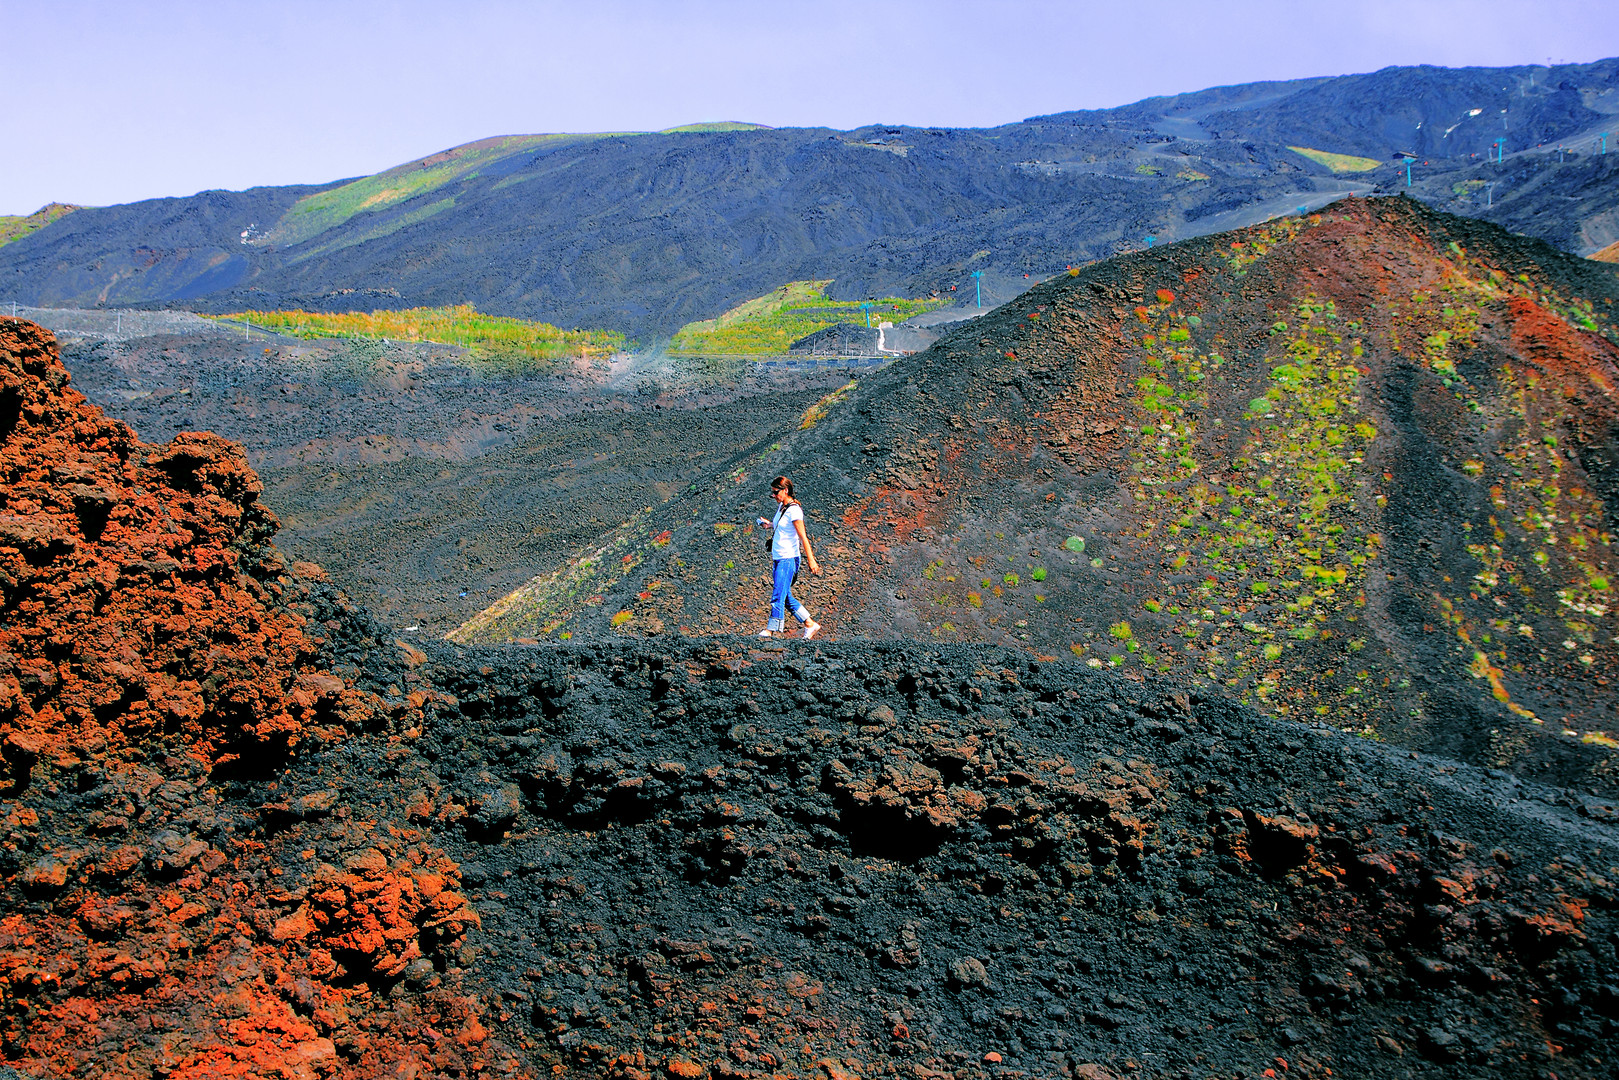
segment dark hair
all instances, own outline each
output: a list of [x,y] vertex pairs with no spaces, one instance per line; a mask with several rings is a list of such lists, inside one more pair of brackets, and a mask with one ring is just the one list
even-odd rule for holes
[[777,476],[771,483],[771,488],[773,492],[785,489],[790,498],[794,497],[794,486],[792,480],[785,476]]

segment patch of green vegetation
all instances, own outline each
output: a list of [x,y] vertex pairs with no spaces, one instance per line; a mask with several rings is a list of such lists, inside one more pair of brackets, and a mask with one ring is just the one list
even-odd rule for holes
[[837,405],[847,398],[858,386],[858,380],[852,380],[843,386],[821,398],[806,411],[799,426],[799,430],[806,430],[811,428],[822,419]]
[[1336,174],[1369,172],[1376,169],[1382,164],[1379,160],[1351,155],[1328,152],[1300,146],[1291,146],[1287,148],[1326,168]]
[[[712,356],[764,356],[783,355],[794,341],[837,323],[863,324],[868,316],[859,301],[835,301],[824,295],[830,279],[791,282],[766,295],[745,302],[714,319],[689,323],[674,335],[669,347],[670,354]],[[879,320],[898,322],[950,303],[943,298],[915,300],[890,297],[869,302],[873,325]]]
[[612,532],[600,544],[582,550],[557,570],[534,577],[445,636],[458,644],[508,642],[516,638],[547,636],[561,628],[568,620],[584,609],[601,607],[604,593],[645,561],[653,546],[645,525],[652,508],[648,506]]
[[476,141],[302,198],[290,208],[263,239],[282,247],[300,244],[363,213],[383,210],[473,174],[501,159],[545,145],[602,138],[607,134],[545,134],[498,137]]
[[[1271,327],[1269,388],[1244,411],[1248,434],[1241,445],[1213,455],[1201,427],[1210,407],[1207,388],[1226,362],[1218,352],[1203,352],[1177,330],[1180,316],[1166,302],[1147,309],[1152,332],[1142,341],[1144,375],[1136,384],[1141,419],[1132,446],[1134,500],[1147,518],[1137,537],[1158,553],[1169,576],[1147,611],[1187,608],[1153,649],[1163,670],[1181,668],[1232,685],[1249,685],[1268,710],[1287,715],[1334,692],[1318,675],[1360,600],[1366,565],[1377,553],[1380,536],[1358,531],[1354,512],[1363,480],[1356,473],[1376,429],[1358,416],[1358,370],[1333,304],[1308,295],[1294,305],[1294,316]],[[1272,602],[1269,595],[1284,588],[1309,590],[1265,619],[1221,618]],[[1239,258],[1286,239],[1290,233],[1272,228],[1239,251]],[[1321,652],[1299,653],[1295,663],[1270,668],[1283,654],[1278,637]]]
[[566,331],[545,323],[479,313],[469,304],[450,307],[333,314],[301,311],[239,312],[215,318],[249,322],[264,329],[306,339],[329,338],[389,339],[458,345],[467,348],[475,359],[500,364],[523,366],[552,363],[560,360],[609,355],[625,347],[624,335],[608,331]]
[[714,122],[696,123],[660,130],[658,134],[716,133],[723,132],[761,130],[769,130],[768,125],[731,121]]
[[[304,197],[294,204],[261,241],[286,247],[301,244],[364,213],[380,211],[476,174],[497,161],[542,147],[614,137],[628,137],[650,134],[645,132],[608,132],[600,133],[558,133],[493,137],[469,143]],[[760,129],[763,125],[728,121],[695,124],[666,129],[656,134],[697,134]],[[516,175],[501,183],[521,181]],[[370,240],[386,232],[364,237]]]
[[[1536,725],[1546,721],[1513,699],[1512,686],[1520,677],[1530,686],[1612,665],[1616,611],[1606,594],[1609,577],[1618,570],[1603,498],[1587,489],[1571,455],[1559,448],[1569,434],[1567,397],[1574,392],[1565,378],[1532,365],[1505,362],[1498,365],[1457,364],[1475,350],[1473,336],[1487,312],[1496,317],[1511,310],[1515,301],[1528,301],[1540,310],[1523,312],[1534,319],[1549,313],[1578,328],[1619,342],[1610,309],[1564,295],[1524,274],[1512,276],[1451,244],[1452,271],[1441,284],[1441,305],[1417,304],[1397,317],[1397,327],[1408,340],[1422,341],[1422,364],[1434,373],[1461,406],[1497,430],[1495,453],[1452,463],[1487,499],[1487,509],[1461,525],[1466,551],[1476,562],[1476,572],[1435,595],[1441,620],[1454,635],[1468,675],[1508,710]],[[1498,765],[1508,766],[1524,752],[1522,739],[1492,739],[1492,753]],[[1603,376],[1593,371],[1583,376],[1610,392]],[[1500,410],[1485,410],[1482,401],[1500,401]]]
[[0,246],[22,238],[47,226],[81,207],[75,205],[59,203],[50,203],[30,215],[0,215]]

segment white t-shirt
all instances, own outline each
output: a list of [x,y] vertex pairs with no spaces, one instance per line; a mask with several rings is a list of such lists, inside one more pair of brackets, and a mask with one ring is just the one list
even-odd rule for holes
[[777,560],[801,557],[799,537],[793,523],[803,520],[804,516],[801,505],[794,503],[779,510],[773,519],[773,528],[772,557]]

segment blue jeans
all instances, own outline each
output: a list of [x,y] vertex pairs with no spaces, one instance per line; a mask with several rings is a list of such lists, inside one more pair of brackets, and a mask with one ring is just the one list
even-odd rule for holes
[[807,624],[810,620],[809,611],[791,594],[791,585],[798,568],[800,560],[796,558],[774,560],[773,569],[773,588],[772,603],[768,628],[772,631],[783,631],[786,611],[791,611],[801,624]]

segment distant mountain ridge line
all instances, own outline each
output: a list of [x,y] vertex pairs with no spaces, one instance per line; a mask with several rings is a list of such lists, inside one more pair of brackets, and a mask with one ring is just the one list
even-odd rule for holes
[[64,216],[82,207],[76,205],[56,202],[51,202],[29,215],[0,215],[0,247],[45,227]]
[[419,158],[365,177],[361,177],[304,197],[296,203],[268,233],[246,239],[252,243],[294,245],[307,241],[363,212],[379,209],[434,190],[474,171],[477,167],[532,148],[573,141],[652,134],[680,134],[765,129],[764,125],[728,121],[686,125],[657,132],[546,133],[485,137]]
[[[987,302],[1001,302],[1063,267],[1319,207],[1346,194],[1411,194],[1439,209],[1481,217],[1577,252],[1596,252],[1619,239],[1619,164],[1580,140],[1569,154],[1555,149],[1619,119],[1619,59],[1553,68],[1472,69],[1392,68],[1371,74],[1218,88],[1103,110],[1060,113],[984,130],[874,125],[849,131],[720,123],[629,135],[567,133],[480,139],[370,176],[331,184],[224,192],[79,211],[0,249],[1,300],[45,306],[346,311],[363,295],[398,308],[475,305],[477,310],[569,327],[607,327],[638,340],[658,340],[792,281],[833,280],[831,300],[962,293],[980,269]],[[1407,190],[1405,170],[1387,160],[1398,149],[1420,154]],[[1347,156],[1384,162],[1363,173],[1333,173]],[[1489,160],[1504,124],[1508,140],[1501,164]]]

